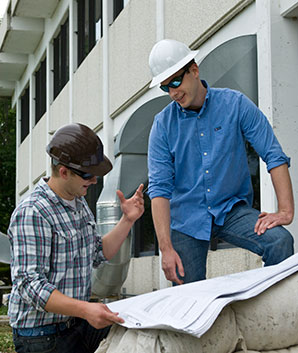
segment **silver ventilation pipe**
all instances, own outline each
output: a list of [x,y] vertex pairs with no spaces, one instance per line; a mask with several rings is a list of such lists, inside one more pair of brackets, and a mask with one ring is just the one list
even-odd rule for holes
[[[101,297],[105,297],[114,294],[119,295],[121,286],[127,275],[130,258],[131,246],[131,233],[129,235],[122,245],[121,248],[114,258],[107,263],[103,264],[97,269],[92,272],[92,292]],[[98,200],[96,209],[97,213],[97,225],[99,233],[102,235],[106,234],[113,229],[121,217],[121,211],[119,202],[117,198],[116,190],[120,188],[120,179],[122,159],[122,154],[115,161],[114,167],[107,178],[104,188]]]
[[3,263],[9,264],[11,259],[10,248],[10,244],[9,239],[7,235],[1,232],[0,233],[0,262]]

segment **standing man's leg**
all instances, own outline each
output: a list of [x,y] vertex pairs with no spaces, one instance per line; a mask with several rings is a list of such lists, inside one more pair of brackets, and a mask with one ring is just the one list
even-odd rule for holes
[[230,212],[228,213],[223,226],[213,226],[212,235],[236,246],[247,249],[261,256],[266,266],[277,264],[290,256],[294,253],[293,244],[293,238],[289,232],[282,226],[278,226],[271,229],[267,229],[264,234],[260,235],[254,232],[254,227],[258,219],[259,211],[250,207],[245,202],[240,202],[234,206]]
[[199,240],[178,231],[172,230],[171,233],[171,238],[173,246],[176,251],[180,257],[184,267],[185,277],[180,277],[178,271],[177,273],[178,277],[182,279],[186,283],[190,283],[196,281],[202,280],[206,278],[206,261],[209,245],[209,241]]

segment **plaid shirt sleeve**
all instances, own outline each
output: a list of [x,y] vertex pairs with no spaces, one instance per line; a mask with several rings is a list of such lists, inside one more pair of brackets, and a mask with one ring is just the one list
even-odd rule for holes
[[13,255],[13,262],[11,267],[13,272],[14,283],[20,296],[25,303],[31,305],[38,311],[45,311],[45,306],[51,294],[56,288],[53,284],[49,283],[46,276],[49,269],[50,263],[51,245],[52,231],[51,227],[41,214],[35,210],[34,207],[21,207],[12,217],[9,234],[11,240]]

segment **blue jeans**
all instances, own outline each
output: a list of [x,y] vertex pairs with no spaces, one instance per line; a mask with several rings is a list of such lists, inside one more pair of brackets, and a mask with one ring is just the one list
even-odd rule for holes
[[[265,233],[259,236],[254,231],[254,227],[258,219],[259,211],[250,207],[245,202],[240,202],[235,205],[227,215],[223,226],[219,226],[213,223],[211,237],[221,239],[238,247],[246,249],[261,256],[265,266],[274,265],[286,259],[294,253],[293,244],[293,238],[289,232],[282,226],[278,226],[271,229],[267,229]],[[172,229],[171,237],[174,248],[180,256],[184,267],[185,275],[182,279],[185,283],[206,279],[206,260],[209,247],[209,241],[199,240]]]
[[18,353],[32,352],[39,353],[94,353],[98,347],[101,340],[105,338],[108,334],[110,327],[98,330],[94,328],[85,320],[79,320],[78,324],[70,328],[56,332],[56,333],[39,336],[21,336],[16,333],[13,334],[13,338],[15,346],[15,351]]

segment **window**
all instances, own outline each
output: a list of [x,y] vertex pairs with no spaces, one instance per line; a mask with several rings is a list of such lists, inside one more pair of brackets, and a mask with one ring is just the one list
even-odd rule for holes
[[35,123],[37,123],[46,111],[46,59],[44,59],[41,63],[40,67],[37,72],[36,70],[35,77]]
[[147,256],[158,255],[158,242],[156,237],[153,223],[152,219],[151,208],[151,202],[149,196],[144,192],[144,205],[145,209],[144,213],[141,218],[136,221],[133,230],[134,235],[133,248],[133,257]]
[[82,64],[81,63],[94,46],[97,40],[102,37],[102,0],[78,0],[78,65]]
[[55,99],[69,79],[69,25],[68,20],[61,26],[60,34],[59,32],[58,36],[54,39],[54,97]]
[[98,177],[97,180],[97,184],[93,184],[89,186],[87,193],[87,194],[85,197],[86,200],[90,209],[92,212],[95,218],[96,221],[97,219],[96,204],[100,194],[103,188],[103,177]]
[[124,8],[125,4],[124,5],[125,1],[126,0],[113,0],[113,19],[115,20],[122,10]]
[[24,93],[21,98],[21,142],[23,142],[23,141],[29,133],[29,86],[24,92]]

